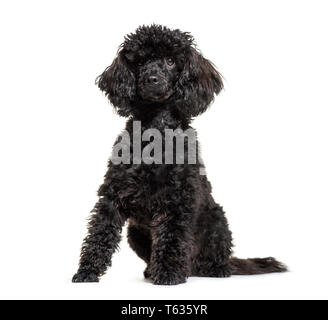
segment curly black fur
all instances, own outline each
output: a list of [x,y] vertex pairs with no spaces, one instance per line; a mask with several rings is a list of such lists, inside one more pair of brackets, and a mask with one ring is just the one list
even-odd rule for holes
[[73,282],[84,282],[97,281],[111,263],[111,258],[118,245],[123,224],[128,220],[128,240],[131,247],[147,265],[144,275],[152,280],[154,284],[169,285],[184,283],[188,276],[227,277],[233,274],[257,274],[286,271],[286,267],[272,258],[242,260],[232,257],[232,239],[224,211],[211,197],[211,186],[206,176],[199,174],[203,164],[198,159],[196,164],[158,164],[132,163],[133,151],[133,120],[140,120],[142,133],[149,128],[155,128],[164,133],[165,128],[188,130],[192,118],[204,112],[223,87],[221,76],[209,60],[205,59],[196,48],[190,34],[157,25],[139,27],[135,33],[126,36],[115,60],[97,79],[98,86],[106,95],[119,114],[129,118],[125,128],[130,134],[131,164],[114,164],[110,161],[105,179],[98,192],[99,200],[94,209],[89,225],[89,234],[84,240],[78,272],[73,277]]

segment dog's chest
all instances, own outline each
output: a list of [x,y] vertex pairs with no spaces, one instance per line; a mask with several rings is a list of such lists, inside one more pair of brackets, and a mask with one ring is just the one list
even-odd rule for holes
[[154,215],[158,214],[163,208],[167,194],[167,185],[169,177],[169,173],[166,165],[141,165],[137,166],[133,166],[125,171],[124,175],[124,179],[121,180],[120,185],[116,190],[117,201],[128,217],[132,218],[140,222],[147,223],[151,221]]

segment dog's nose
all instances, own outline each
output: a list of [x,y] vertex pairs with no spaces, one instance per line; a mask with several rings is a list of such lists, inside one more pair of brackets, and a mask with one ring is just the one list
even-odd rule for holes
[[159,83],[158,77],[153,75],[151,76],[149,76],[147,80],[148,85],[149,84],[156,85]]

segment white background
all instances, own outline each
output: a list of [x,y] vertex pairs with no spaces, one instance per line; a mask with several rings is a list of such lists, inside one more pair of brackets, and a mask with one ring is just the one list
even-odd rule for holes
[[[251,1],[181,1],[1,1],[0,8],[0,131],[1,142],[0,191],[0,298],[59,299],[270,299],[327,298],[328,189],[327,112],[328,40],[327,1]],[[192,278],[185,284],[174,287],[156,287],[142,278],[144,264],[123,241],[120,252],[114,256],[113,266],[98,284],[71,284],[71,278],[77,268],[80,246],[86,232],[87,217],[97,199],[96,192],[106,170],[106,164],[115,138],[124,127],[125,120],[114,114],[112,108],[94,84],[94,80],[113,59],[124,35],[135,30],[137,26],[154,22],[192,32],[204,55],[215,63],[225,79],[225,89],[216,100],[211,109],[194,122],[202,144],[203,156],[216,200],[224,206],[234,235],[235,253],[238,257],[276,256],[291,268],[287,274],[235,277],[227,279]]]

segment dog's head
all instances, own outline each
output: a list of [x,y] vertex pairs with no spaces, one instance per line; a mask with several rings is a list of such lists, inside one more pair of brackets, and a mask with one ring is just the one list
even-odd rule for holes
[[218,94],[223,87],[221,76],[209,60],[205,59],[195,47],[192,36],[179,30],[173,30],[157,25],[139,27],[134,34],[128,35],[121,46],[117,56],[111,65],[97,78],[96,82],[101,90],[105,93],[120,115],[125,116],[133,115],[141,104],[160,105],[171,103],[182,113],[187,117],[193,117],[204,112],[212,101],[215,94]]

